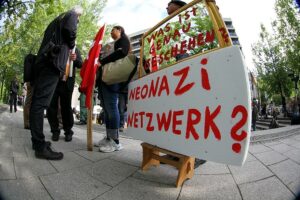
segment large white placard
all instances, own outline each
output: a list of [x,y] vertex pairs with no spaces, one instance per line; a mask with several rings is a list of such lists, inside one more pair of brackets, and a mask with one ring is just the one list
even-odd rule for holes
[[128,135],[132,137],[168,150],[186,155],[227,164],[240,165],[245,161],[248,150],[250,138],[251,115],[250,100],[250,89],[247,71],[240,51],[237,46],[232,46],[215,51],[186,60],[169,67],[148,75],[129,84],[128,105]]

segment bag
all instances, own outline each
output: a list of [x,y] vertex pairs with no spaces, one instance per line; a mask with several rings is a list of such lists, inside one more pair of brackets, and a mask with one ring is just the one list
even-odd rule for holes
[[68,46],[66,45],[56,45],[52,42],[50,41],[46,47],[46,49],[49,49],[45,52],[47,53],[47,57],[51,64],[60,71],[63,72],[65,72],[66,65],[69,58],[69,52],[70,50]]
[[33,54],[29,54],[25,56],[24,63],[24,72],[23,76],[24,82],[32,82],[34,79],[34,64],[37,57],[38,56]]
[[136,69],[138,60],[136,56],[132,54],[131,54],[127,56],[114,62],[109,63],[104,65],[102,68],[102,81],[108,85],[118,83],[125,82],[129,80],[130,81],[134,74],[132,74],[133,71],[136,72]]

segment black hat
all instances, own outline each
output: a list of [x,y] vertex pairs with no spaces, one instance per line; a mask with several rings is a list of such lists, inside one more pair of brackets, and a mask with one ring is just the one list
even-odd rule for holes
[[181,7],[185,5],[186,5],[186,3],[180,0],[172,0],[168,3],[172,3],[177,5]]

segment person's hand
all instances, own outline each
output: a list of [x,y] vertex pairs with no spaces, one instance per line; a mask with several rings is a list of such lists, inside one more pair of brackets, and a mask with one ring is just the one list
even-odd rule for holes
[[70,60],[75,61],[77,57],[76,54],[77,53],[70,53]]

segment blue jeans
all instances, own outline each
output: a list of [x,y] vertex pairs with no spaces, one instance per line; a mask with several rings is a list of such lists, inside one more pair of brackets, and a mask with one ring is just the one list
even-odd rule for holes
[[125,122],[127,119],[126,120],[127,101],[128,103],[127,97],[127,93],[120,93],[119,95],[118,110],[119,108],[120,118],[120,127],[124,127]]
[[119,90],[119,84],[107,85],[102,84],[101,88],[103,105],[104,112],[107,137],[113,139],[118,139],[119,135],[118,131],[120,123],[120,116],[118,106],[118,98],[119,94],[117,92],[113,92]]

